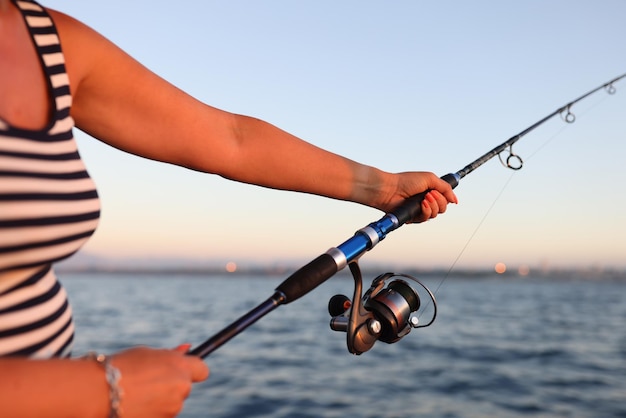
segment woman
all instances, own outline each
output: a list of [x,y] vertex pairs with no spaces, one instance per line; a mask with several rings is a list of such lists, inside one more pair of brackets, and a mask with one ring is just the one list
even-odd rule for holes
[[71,129],[75,126],[102,141],[130,153],[239,181],[273,188],[303,192],[360,203],[387,212],[408,197],[429,189],[416,222],[423,222],[445,211],[448,203],[457,201],[449,185],[432,173],[419,172],[391,174],[324,151],[261,120],[225,112],[202,103],[153,74],[99,34],[67,15],[44,8],[30,0],[0,0],[0,357],[0,406],[3,416],[70,417],[170,417],[179,413],[193,383],[208,378],[208,368],[200,359],[184,355],[188,348],[185,344],[173,350],[135,348],[109,356],[99,355],[84,359],[69,359],[74,330],[71,309],[50,265],[75,253],[96,229],[100,209],[97,192],[77,152]]

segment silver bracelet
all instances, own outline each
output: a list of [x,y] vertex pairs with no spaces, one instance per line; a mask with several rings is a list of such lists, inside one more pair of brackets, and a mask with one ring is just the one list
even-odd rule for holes
[[121,377],[121,372],[110,363],[110,358],[103,354],[91,352],[86,355],[87,358],[95,361],[103,367],[105,372],[105,376],[109,389],[109,395],[110,407],[109,418],[121,418],[121,410],[120,406],[122,398],[123,392],[119,384]]

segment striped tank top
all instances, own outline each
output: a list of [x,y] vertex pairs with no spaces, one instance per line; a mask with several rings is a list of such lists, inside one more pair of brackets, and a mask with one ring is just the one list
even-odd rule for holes
[[[48,126],[41,130],[29,130],[15,127],[0,118],[0,273],[13,272],[10,279],[0,280],[0,356],[15,355],[43,358],[69,355],[74,335],[72,314],[65,291],[58,281],[51,267],[52,263],[65,258],[76,252],[95,231],[99,217],[100,205],[96,189],[79,155],[72,131],[74,123],[70,115],[71,98],[69,82],[59,38],[54,23],[46,11],[33,0],[13,0],[23,16],[47,79],[48,89],[53,110]],[[27,269],[32,274],[16,274],[21,269]]]

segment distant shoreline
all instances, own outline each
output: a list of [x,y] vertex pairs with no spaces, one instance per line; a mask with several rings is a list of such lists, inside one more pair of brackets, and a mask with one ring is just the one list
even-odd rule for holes
[[[254,260],[233,261],[214,259],[175,258],[161,257],[125,258],[109,257],[80,252],[56,264],[54,270],[61,274],[97,274],[151,276],[165,276],[180,275],[208,277],[230,275],[234,277],[241,276],[287,277],[307,263],[298,260],[252,261]],[[606,267],[598,265],[565,267],[547,264],[535,265],[505,265],[501,263],[495,266],[458,266],[454,268],[439,266],[406,266],[387,264],[362,262],[360,266],[365,277],[372,278],[384,273],[391,272],[406,274],[417,277],[450,278],[456,277],[465,279],[478,278],[544,278],[568,280],[572,279],[607,280],[615,280],[626,281],[626,267]],[[338,276],[351,276],[347,268],[337,273]]]
[[[626,270],[612,269],[577,268],[565,269],[554,268],[550,269],[530,269],[525,274],[521,274],[516,270],[498,273],[492,269],[483,268],[467,269],[455,269],[451,271],[447,269],[412,269],[408,268],[390,269],[380,269],[376,267],[362,269],[365,277],[374,277],[382,273],[393,272],[400,274],[406,274],[417,277],[478,279],[491,278],[505,278],[534,279],[539,278],[569,280],[573,279],[626,281]],[[252,276],[267,277],[288,277],[300,267],[289,268],[285,267],[260,267],[242,268],[232,272],[227,271],[223,268],[213,267],[186,268],[182,267],[131,267],[127,266],[115,267],[110,266],[102,267],[59,266],[56,271],[60,274],[126,275],[145,276],[174,276],[178,275],[193,276],[204,276],[208,278],[219,276],[248,277]],[[349,277],[350,272],[346,268],[335,275]]]

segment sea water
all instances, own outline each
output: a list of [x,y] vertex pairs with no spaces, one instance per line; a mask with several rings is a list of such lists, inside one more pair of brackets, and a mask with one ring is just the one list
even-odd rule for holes
[[[345,333],[329,330],[328,298],[337,293],[351,294],[354,286],[350,278],[333,278],[299,300],[278,308],[207,357],[211,378],[195,386],[180,416],[188,418],[307,417],[431,417],[436,418],[471,417],[626,417],[626,282],[607,280],[549,280],[529,277],[512,279],[476,278],[421,278],[430,286],[439,287],[437,294],[439,313],[433,326],[415,330],[395,344],[376,343],[371,350],[359,356],[347,353]],[[269,297],[283,278],[274,276],[238,276],[83,274],[61,274],[70,296],[77,323],[75,355],[91,350],[112,352],[139,344],[171,348],[186,341],[196,346]]]

